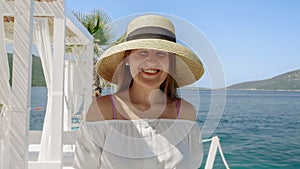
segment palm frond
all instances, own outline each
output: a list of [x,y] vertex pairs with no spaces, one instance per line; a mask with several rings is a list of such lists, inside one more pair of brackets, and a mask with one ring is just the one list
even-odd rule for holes
[[78,12],[79,13],[74,13],[75,15],[78,19],[87,29],[92,35],[94,38],[94,43],[101,46],[103,45],[107,45],[113,42],[114,34],[111,28],[108,26],[111,21],[110,17],[104,11],[99,9],[96,9],[92,11],[92,13],[85,14]]

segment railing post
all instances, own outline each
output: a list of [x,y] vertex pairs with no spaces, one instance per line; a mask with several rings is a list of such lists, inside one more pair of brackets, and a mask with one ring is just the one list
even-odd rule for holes
[[219,138],[216,136],[215,135],[212,139],[208,155],[206,162],[205,169],[212,169],[213,167],[216,154],[219,142]]

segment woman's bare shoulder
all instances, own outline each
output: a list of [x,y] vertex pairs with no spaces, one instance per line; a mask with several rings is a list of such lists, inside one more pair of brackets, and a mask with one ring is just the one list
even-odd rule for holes
[[196,119],[197,114],[196,111],[195,107],[189,102],[183,99],[181,99],[180,112],[180,119],[183,119],[195,121]]
[[105,96],[102,96],[92,99],[92,103],[90,104],[86,117],[86,121],[89,122],[105,120],[113,119],[112,106],[111,100],[108,95]]

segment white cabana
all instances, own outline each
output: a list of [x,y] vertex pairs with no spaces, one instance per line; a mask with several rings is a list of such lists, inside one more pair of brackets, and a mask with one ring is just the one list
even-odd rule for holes
[[[82,108],[83,114],[91,100],[92,93],[93,49],[93,41],[92,37],[79,21],[75,17],[72,12],[64,7],[64,0],[0,0],[0,60],[0,85],[1,89],[0,96],[0,102],[5,105],[3,111],[0,115],[1,124],[0,125],[0,169],[21,168],[49,168],[56,169],[63,167],[63,142],[68,137],[67,133],[71,130],[71,121],[72,115],[78,112]],[[31,81],[31,66],[32,48],[34,44],[41,59],[42,64],[48,91],[48,98],[45,119],[42,133],[36,132],[33,136],[29,129],[29,124]],[[6,43],[14,43],[13,63],[12,87],[9,86],[9,71],[7,58],[5,47]],[[33,142],[39,144],[39,158],[35,161],[28,161],[28,145]],[[71,49],[69,54],[65,54],[65,46],[73,46],[76,48]],[[34,140],[41,137],[41,141]]]

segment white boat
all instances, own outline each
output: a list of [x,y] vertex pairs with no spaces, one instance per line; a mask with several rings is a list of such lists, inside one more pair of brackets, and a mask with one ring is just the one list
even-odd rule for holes
[[[0,116],[0,169],[54,169],[71,168],[74,150],[74,143],[76,131],[72,130],[72,117],[80,109],[85,113],[92,97],[93,69],[93,38],[83,25],[79,22],[70,10],[66,8],[64,0],[0,0],[0,89],[0,101],[3,105]],[[44,124],[42,131],[30,131],[29,128],[31,81],[32,54],[40,55],[48,91],[48,99]],[[222,154],[218,136],[206,141],[211,141],[211,146],[206,163],[205,168],[208,169],[213,168],[214,160],[218,147],[224,161],[225,166],[229,168]],[[12,88],[8,83],[10,78],[7,55],[7,50],[9,44],[13,45],[13,63]]]

